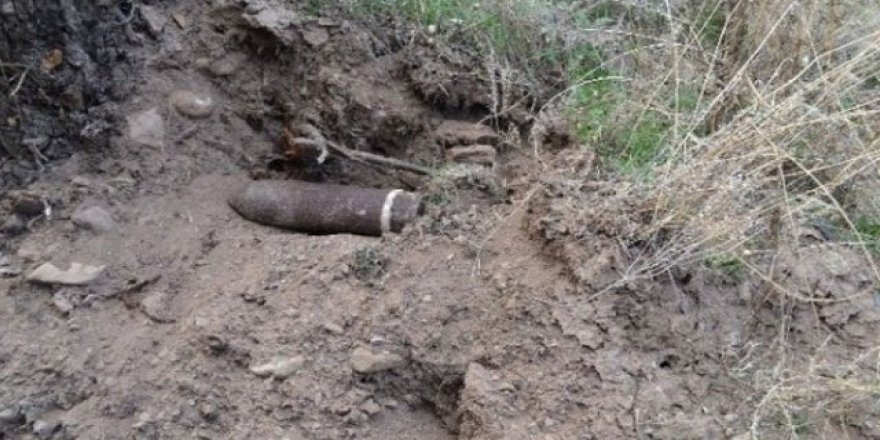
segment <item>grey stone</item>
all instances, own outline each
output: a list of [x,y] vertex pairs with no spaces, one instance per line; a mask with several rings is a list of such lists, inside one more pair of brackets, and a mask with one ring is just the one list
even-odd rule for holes
[[9,277],[7,278],[16,277],[23,273],[22,269],[14,267],[0,267],[0,278]]
[[10,0],[3,2],[2,7],[0,7],[0,11],[4,15],[11,15],[15,14],[15,8],[14,3]]
[[140,13],[144,20],[148,33],[154,38],[158,38],[164,30],[166,25],[166,20],[164,16],[154,8],[150,6],[142,5],[140,7]]
[[170,313],[169,296],[163,292],[154,292],[140,301],[141,309],[147,317],[156,322],[163,323],[168,323],[174,321]]
[[264,364],[253,366],[249,369],[252,373],[260,377],[266,377],[271,376],[277,379],[284,379],[291,376],[300,369],[301,369],[305,362],[305,360],[301,355],[288,358],[279,358]]
[[17,408],[11,407],[0,411],[0,424],[15,424],[19,423],[23,420],[23,416]]
[[344,329],[339,325],[333,322],[329,321],[323,324],[322,327],[325,331],[335,335],[340,335],[344,333]]
[[33,424],[33,433],[38,437],[42,439],[46,439],[51,437],[60,427],[60,423],[56,421],[52,422],[41,420],[36,420]]
[[158,148],[164,147],[165,141],[165,130],[164,121],[157,107],[134,114],[128,117],[129,133],[129,138],[136,143],[147,146]]
[[308,44],[312,47],[317,47],[327,42],[330,37],[328,31],[322,27],[315,28],[306,28],[303,32],[303,37],[307,44]]
[[371,416],[378,414],[382,411],[382,407],[373,400],[369,399],[361,406],[361,410]]
[[68,285],[86,285],[97,279],[103,272],[105,266],[95,266],[73,262],[68,270],[62,270],[51,263],[46,263],[40,266],[26,276],[27,280],[34,283]]
[[213,108],[213,101],[211,97],[207,95],[202,95],[186,90],[179,90],[174,92],[170,95],[169,100],[173,107],[180,113],[186,116],[196,119],[206,118],[212,114]]
[[223,77],[229,76],[237,72],[242,65],[247,61],[247,54],[240,52],[233,52],[235,53],[228,54],[210,64],[209,70],[214,76]]
[[351,365],[353,370],[360,373],[374,373],[398,368],[405,365],[405,360],[399,355],[384,351],[378,352],[363,347],[359,347],[352,352],[351,359]]
[[96,206],[82,206],[74,212],[71,219],[74,224],[82,228],[87,229],[100,234],[112,231],[116,228],[116,224],[112,217],[107,211],[100,207]]

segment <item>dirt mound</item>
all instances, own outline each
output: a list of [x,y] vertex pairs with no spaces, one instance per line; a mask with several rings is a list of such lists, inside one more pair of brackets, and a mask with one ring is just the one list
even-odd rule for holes
[[137,78],[143,49],[153,46],[146,30],[151,29],[148,16],[149,7],[139,9],[131,3],[107,4],[85,1],[62,2],[47,0],[26,2],[4,2],[2,14],[3,25],[0,30],[0,75],[4,80],[1,92],[9,98],[0,102],[0,163],[0,188],[21,186],[32,182],[37,178],[39,168],[50,161],[68,156],[84,149],[95,151],[105,148],[120,123],[118,104],[132,92],[134,83],[126,80]]

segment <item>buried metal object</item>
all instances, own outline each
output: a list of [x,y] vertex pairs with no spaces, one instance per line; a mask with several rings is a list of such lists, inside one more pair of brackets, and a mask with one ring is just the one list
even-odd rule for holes
[[291,180],[277,181],[266,180],[249,182],[227,200],[231,207],[246,219],[262,224],[287,228],[301,232],[322,234],[343,233],[378,236],[388,232],[400,232],[404,226],[422,214],[424,209],[420,195],[400,190],[384,190],[332,184],[321,184]]

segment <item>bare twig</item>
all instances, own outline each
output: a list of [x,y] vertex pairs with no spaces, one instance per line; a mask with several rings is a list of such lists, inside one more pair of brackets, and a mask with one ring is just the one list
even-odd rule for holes
[[25,68],[25,69],[20,75],[19,79],[15,87],[12,91],[9,96],[11,98],[15,96],[21,88],[26,77],[29,72],[30,68],[30,66],[29,66]]
[[[425,175],[432,175],[437,172],[433,169],[397,159],[366,152],[354,150],[348,148],[342,145],[326,139],[317,128],[310,124],[301,124],[297,127],[302,134],[308,136],[293,139],[296,144],[321,149],[321,156],[325,156],[327,148],[348,159],[363,162],[387,166]],[[319,157],[319,164],[322,159]]]

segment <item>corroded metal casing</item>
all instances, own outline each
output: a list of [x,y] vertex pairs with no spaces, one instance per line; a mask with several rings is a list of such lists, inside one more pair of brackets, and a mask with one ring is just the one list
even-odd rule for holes
[[246,219],[263,224],[287,228],[302,232],[322,234],[347,233],[378,236],[386,232],[400,232],[404,226],[423,213],[421,195],[400,190],[387,190],[328,184],[321,184],[290,180],[278,181],[263,180],[249,182],[229,198],[229,205]]

